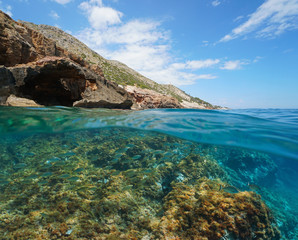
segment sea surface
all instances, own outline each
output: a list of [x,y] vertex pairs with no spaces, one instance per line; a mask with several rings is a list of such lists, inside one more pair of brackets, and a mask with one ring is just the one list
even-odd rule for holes
[[139,111],[70,108],[64,107],[24,108],[0,107],[0,239],[203,239],[207,240],[248,239],[298,239],[298,109],[291,109],[200,110],[184,109],[163,109]]

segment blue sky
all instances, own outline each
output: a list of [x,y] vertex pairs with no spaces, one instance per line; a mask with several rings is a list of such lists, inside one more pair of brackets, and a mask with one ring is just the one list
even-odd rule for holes
[[172,83],[193,96],[199,97],[213,104],[235,108],[298,108],[298,0],[252,0],[246,1],[230,0],[86,0],[0,0],[0,9],[12,16],[16,20],[20,19],[38,24],[45,24],[57,26],[75,36],[101,55],[109,59],[117,59],[146,76],[160,83]]

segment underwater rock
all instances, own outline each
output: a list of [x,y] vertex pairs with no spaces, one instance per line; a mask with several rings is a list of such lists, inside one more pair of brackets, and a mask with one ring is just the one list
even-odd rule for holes
[[252,192],[241,192],[233,194],[227,193],[223,191],[218,191],[218,182],[202,178],[198,182],[192,186],[188,186],[182,183],[177,184],[165,199],[165,213],[160,225],[160,233],[163,239],[246,239],[280,239],[281,235],[275,224],[273,216],[269,209],[260,198],[260,196]]
[[[21,137],[11,148],[11,142],[0,141],[0,227],[1,239],[120,239],[207,239],[217,240],[230,239],[248,240],[253,239],[281,239],[272,215],[268,208],[255,192],[242,192],[230,193],[227,181],[228,177],[218,163],[211,157],[206,155],[202,156],[196,153],[204,151],[205,146],[162,134],[122,128],[104,128],[99,130],[58,133],[54,134],[39,134]],[[220,191],[220,185],[227,188]]]
[[242,181],[243,182],[252,182],[258,184],[270,184],[274,183],[275,179],[276,179],[275,175],[278,170],[277,166],[273,159],[268,155],[264,153],[254,152],[245,151],[245,150],[240,151],[236,149],[231,151],[227,156],[228,156],[224,162],[225,166],[235,171]]

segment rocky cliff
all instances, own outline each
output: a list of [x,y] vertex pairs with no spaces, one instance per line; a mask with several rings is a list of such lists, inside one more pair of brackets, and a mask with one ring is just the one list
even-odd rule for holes
[[120,62],[108,60],[91,50],[84,44],[72,36],[55,27],[44,25],[37,25],[22,21],[16,22],[7,15],[0,11],[0,66],[0,105],[17,105],[22,106],[34,103],[38,105],[56,105],[90,107],[125,108],[143,109],[152,108],[204,108],[213,109],[217,107],[199,99],[192,97],[174,86],[159,84],[143,76]]
[[55,41],[46,37],[41,33],[20,23],[16,22],[4,13],[0,12],[0,66],[0,97],[0,104],[5,105],[13,105],[22,106],[27,103],[24,98],[31,100],[29,106],[33,100],[36,104],[47,105],[79,106],[82,107],[100,107],[129,109],[133,103],[132,97],[121,87],[105,78],[101,69],[96,65],[91,65],[79,56],[68,51],[58,46]]
[[[58,46],[62,46],[70,52],[79,56],[89,63],[99,66],[107,79],[125,87],[126,86],[134,86],[134,92],[139,92],[140,95],[143,90],[137,90],[139,89],[148,89],[156,96],[164,96],[165,101],[168,101],[171,97],[178,100],[179,104],[174,106],[177,108],[188,108],[211,109],[216,109],[220,108],[198,98],[195,98],[187,94],[180,89],[172,85],[163,84],[159,84],[135,71],[119,61],[105,59],[100,55],[89,48],[83,43],[71,35],[56,27],[41,24],[37,25],[32,23],[21,21],[22,24],[43,34],[48,38],[54,40]],[[138,104],[135,100],[135,106],[140,104],[140,99],[138,97]],[[146,101],[140,105],[146,105]],[[150,109],[150,106],[145,107]],[[162,102],[161,105],[165,105]]]

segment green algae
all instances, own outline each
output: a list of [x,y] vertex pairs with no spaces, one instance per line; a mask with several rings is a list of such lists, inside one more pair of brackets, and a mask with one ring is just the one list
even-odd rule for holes
[[[184,226],[180,226],[171,220],[180,221],[178,214],[184,219],[191,215],[193,221],[200,224],[195,215],[201,209],[196,207],[196,201],[190,201],[190,205],[184,205],[182,199],[188,196],[192,196],[204,203],[204,194],[212,199],[212,192],[223,200],[235,198],[224,191],[218,191],[221,184],[229,184],[230,178],[226,172],[214,158],[211,153],[212,147],[183,140],[162,134],[117,128],[106,128],[99,130],[85,131],[57,134],[43,134],[12,139],[13,145],[3,142],[0,146],[1,150],[0,173],[0,234],[3,239],[161,239],[169,239],[173,236],[177,239],[192,239],[195,233],[197,238],[207,236],[209,228],[199,234],[189,229],[190,237],[185,236],[181,231]],[[265,207],[255,193],[246,195],[252,202],[252,210],[262,206],[261,210],[267,214]],[[272,228],[271,236],[275,235],[278,240],[278,231],[269,224],[274,225],[274,220],[271,216],[267,222],[258,221],[264,225],[265,232]],[[216,226],[220,230],[216,240],[224,236],[224,230],[226,226]],[[19,164],[26,164],[21,168],[16,168],[14,162],[17,157]],[[175,215],[172,209],[181,209],[180,213]],[[245,197],[240,199],[246,207]],[[189,215],[189,208],[196,210]],[[249,224],[253,221],[249,219],[244,224]],[[237,232],[236,225],[231,231]],[[172,219],[168,218],[169,214],[173,215]],[[252,231],[246,234],[256,234]]]

